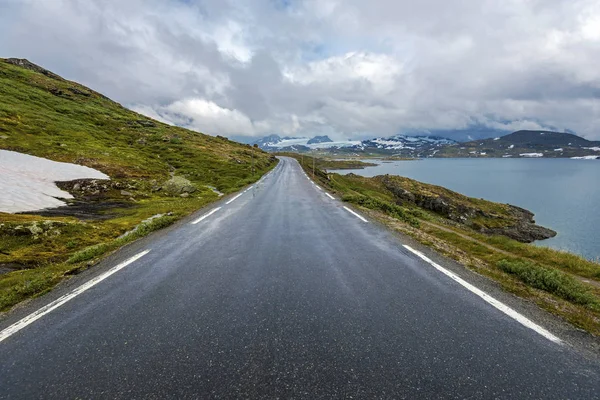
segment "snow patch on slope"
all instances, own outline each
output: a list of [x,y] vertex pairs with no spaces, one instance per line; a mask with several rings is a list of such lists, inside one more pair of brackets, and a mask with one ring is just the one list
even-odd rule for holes
[[58,188],[54,182],[78,179],[109,179],[108,176],[94,169],[74,164],[59,162],[7,150],[0,150],[0,212],[6,212],[10,213],[41,210],[42,209],[62,206],[66,204],[57,198],[69,199],[73,197],[68,193]]
[[543,153],[521,153],[520,156],[523,157],[536,158],[543,157]]

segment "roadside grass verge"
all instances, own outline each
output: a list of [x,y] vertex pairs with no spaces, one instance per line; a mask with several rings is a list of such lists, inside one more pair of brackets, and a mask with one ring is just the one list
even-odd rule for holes
[[591,292],[590,288],[585,286],[571,276],[558,270],[540,266],[527,262],[503,259],[497,265],[499,269],[516,277],[527,285],[547,292],[555,295],[573,303],[587,306],[597,311],[600,311],[600,301]]
[[105,243],[101,243],[88,247],[76,252],[65,262],[50,264],[44,267],[27,270],[17,271],[8,274],[0,280],[0,310],[4,311],[26,299],[46,293],[67,276],[80,272],[88,268],[105,256],[127,244],[174,223],[179,218],[173,215],[157,218],[147,223],[141,223],[135,231]]
[[342,201],[347,202],[371,209],[381,211],[393,217],[403,221],[414,227],[419,227],[420,223],[419,219],[413,215],[412,210],[410,210],[392,203],[359,194],[357,195],[342,195]]
[[[595,335],[600,336],[600,264],[571,253],[519,242],[504,236],[483,234],[469,227],[461,225],[429,210],[396,204],[392,194],[375,179],[350,175],[328,174],[323,171],[315,171],[315,179],[329,190],[338,193],[343,200],[362,208],[365,213],[393,229],[405,234],[466,266],[466,267],[499,283],[503,289],[529,300],[546,310]],[[504,206],[480,200],[470,204],[481,204],[488,215],[502,211]],[[308,174],[312,168],[312,160],[305,156],[303,167]],[[416,187],[430,190],[429,186],[416,182]],[[444,188],[433,187],[436,191]]]
[[[64,233],[58,236],[40,238],[33,240],[35,246],[30,243],[18,243],[18,250],[30,257],[41,257],[36,263],[23,269],[0,275],[0,311],[7,311],[24,300],[45,294],[64,279],[91,267],[108,255],[126,245],[170,225],[218,199],[214,193],[212,197],[185,199],[163,199],[145,200],[144,204],[134,209],[128,209],[121,211],[126,215],[100,222],[86,223],[70,220],[76,225],[84,228],[74,230],[69,234]],[[40,220],[37,216],[23,215],[24,219],[30,221]],[[8,214],[9,218],[18,219],[19,215]]]
[[[14,65],[0,58],[0,149],[20,152],[57,161],[73,163],[94,168],[110,176],[111,180],[98,183],[102,190],[98,190],[88,181],[76,190],[74,184],[62,189],[71,193],[84,210],[81,214],[57,213],[48,216],[0,213],[0,311],[6,311],[19,302],[47,291],[67,276],[91,265],[100,258],[123,245],[173,222],[220,198],[211,188],[224,194],[230,194],[256,181],[277,164],[276,158],[255,147],[165,124],[132,111],[84,86],[53,75]],[[189,190],[171,193],[167,188],[170,181],[186,183]],[[162,214],[161,218],[147,219]]]

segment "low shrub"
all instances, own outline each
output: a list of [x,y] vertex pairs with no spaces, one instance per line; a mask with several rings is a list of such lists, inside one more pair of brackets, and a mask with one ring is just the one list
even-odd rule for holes
[[593,308],[600,308],[600,305],[589,289],[575,279],[571,276],[561,271],[540,266],[532,263],[520,261],[512,261],[504,259],[497,263],[498,268],[507,273],[516,277],[527,285],[553,294],[573,303],[589,306]]

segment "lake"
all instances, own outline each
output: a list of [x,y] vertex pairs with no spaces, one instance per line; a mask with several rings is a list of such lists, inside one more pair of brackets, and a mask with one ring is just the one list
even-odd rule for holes
[[508,203],[522,207],[534,212],[537,223],[558,232],[557,237],[538,242],[535,244],[577,253],[587,258],[596,260],[600,259],[600,160],[548,159],[425,159],[416,161],[374,161],[380,165],[357,170],[335,171],[343,174],[352,173],[369,177],[384,174],[400,175],[427,183],[439,185],[469,196],[504,203]]

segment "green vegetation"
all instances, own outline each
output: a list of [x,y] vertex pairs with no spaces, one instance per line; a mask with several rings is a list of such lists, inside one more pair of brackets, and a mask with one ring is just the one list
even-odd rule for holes
[[[600,264],[569,253],[532,245],[523,242],[539,233],[545,234],[544,228],[538,227],[531,222],[532,213],[512,206],[467,197],[438,186],[429,185],[398,176],[380,176],[368,178],[350,174],[344,176],[317,170],[314,178],[330,190],[340,195],[343,200],[362,208],[364,213],[458,261],[469,268],[496,281],[505,289],[534,302],[543,308],[596,335],[600,335]],[[305,156],[303,166],[307,173],[312,173],[312,158]],[[301,156],[291,155],[300,161]]]
[[505,259],[498,262],[498,267],[503,271],[513,275],[529,286],[554,294],[568,301],[578,304],[590,306],[600,311],[600,300],[590,293],[590,289],[579,282],[571,276],[558,270],[539,266],[528,262],[516,261],[510,261]]
[[343,195],[342,200],[343,201],[351,203],[373,210],[377,210],[385,213],[393,217],[408,223],[415,227],[420,227],[420,222],[414,215],[414,210],[410,210],[389,202],[375,198],[362,195]]
[[[94,180],[60,183],[61,188],[70,192],[75,198],[68,210],[30,214],[14,214],[0,213],[0,310],[6,310],[26,298],[44,293],[70,274],[89,267],[101,256],[153,231],[168,225],[219,198],[215,190],[226,194],[234,192],[255,181],[276,165],[276,158],[256,148],[236,143],[222,137],[214,137],[157,122],[134,112],[83,86],[66,80],[31,64],[17,66],[0,59],[0,149],[11,150],[59,161],[80,164],[100,170],[111,177],[110,181]],[[69,209],[78,209],[77,215]]]

